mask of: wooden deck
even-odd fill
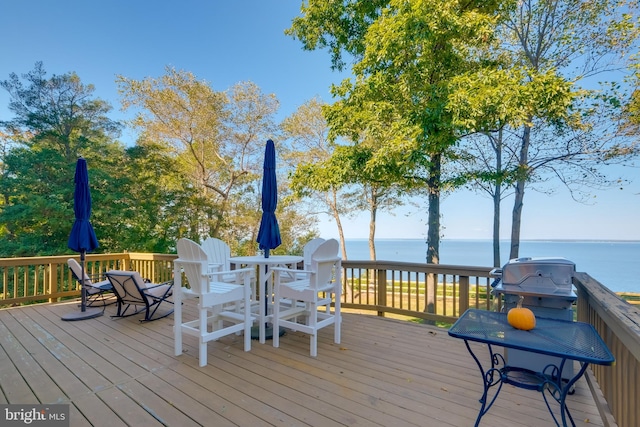
[[[60,303],[0,310],[0,403],[70,403],[71,426],[222,426],[472,426],[478,411],[481,392],[479,372],[462,341],[448,337],[446,329],[358,314],[345,314],[343,320],[342,345],[333,345],[333,327],[325,328],[319,340],[318,358],[309,357],[308,337],[298,333],[289,333],[282,338],[280,349],[254,341],[251,352],[243,352],[240,337],[230,337],[209,344],[209,365],[198,368],[196,341],[191,337],[184,337],[184,355],[173,356],[172,316],[142,325],[136,318],[110,319],[116,307],[108,306],[104,317],[65,323],[60,316],[78,310],[77,303]],[[539,393],[505,386],[495,404],[480,424],[487,426],[549,426],[553,423]],[[568,403],[578,426],[599,426],[603,425],[583,377]],[[188,313],[193,307],[185,304]]]

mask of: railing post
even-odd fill
[[[437,274],[433,273],[426,273],[425,276],[425,312],[431,314],[435,314],[435,294],[437,287]],[[435,325],[435,321],[431,320],[425,319],[423,323],[431,325]]]
[[[470,281],[468,276],[460,276],[459,279],[460,288],[459,289],[459,312],[453,314],[459,316],[466,311],[469,307],[469,291],[470,293],[469,285]]]
[[[45,285],[50,295],[57,293],[58,289],[58,282],[57,278],[58,270],[58,264],[50,263],[48,265],[47,283]],[[50,303],[55,302],[59,299],[55,298],[50,298],[49,301]]]
[[[387,305],[387,270],[377,270],[377,291],[378,298],[377,305],[384,308],[382,310],[378,309],[378,316],[384,317]]]

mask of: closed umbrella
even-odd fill
[[[87,164],[85,159],[81,157],[77,161],[75,175],[74,207],[75,219],[68,241],[68,247],[72,250],[80,253],[81,267],[81,311],[68,314],[62,317],[62,320],[81,320],[96,317],[102,315],[102,310],[99,308],[86,308],[86,290],[84,286],[85,268],[85,254],[94,250],[99,246],[98,241],[90,221],[92,200],[91,202]]]
[[[275,152],[275,147],[273,141],[269,139],[266,146],[263,169],[262,196],[262,209],[263,211],[259,230],[257,238],[259,245],[259,249],[264,250],[265,257],[268,258],[270,250],[278,247],[281,243],[281,239],[280,232],[275,212],[277,205],[276,157]]]
[[[276,249],[281,243],[281,238],[278,224],[275,212],[277,205],[276,155],[273,141],[269,139],[266,145],[263,167],[263,174],[261,202],[263,211],[259,230],[257,238],[259,245],[259,249],[264,250],[264,256],[268,259],[271,249]],[[267,325],[266,330],[266,336],[269,340],[273,335],[273,329]],[[252,338],[258,338],[259,334],[258,327],[252,328]],[[265,312],[268,308],[268,299],[265,295]],[[265,273],[266,278],[268,266],[264,265]],[[281,335],[285,332],[281,329],[280,333]]]

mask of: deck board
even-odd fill
[[[351,313],[344,313],[341,344],[333,344],[333,327],[320,331],[317,359],[309,357],[309,337],[303,333],[289,332],[280,340],[280,349],[253,341],[251,352],[244,352],[241,336],[231,336],[208,344],[209,364],[201,369],[198,365],[197,339],[183,337],[183,355],[173,356],[173,316],[145,324],[135,318],[111,319],[116,307],[108,306],[103,317],[73,322],[61,321],[62,315],[78,309],[76,302],[30,306],[0,310],[0,403],[71,403],[71,426],[189,426],[204,425],[227,426],[421,426],[425,425],[470,426],[476,419],[482,388],[477,368],[461,340],[449,337],[446,330],[426,325]],[[481,424],[495,426],[549,426],[552,420],[539,393],[504,386],[500,396]],[[568,403],[578,426],[603,426],[585,381],[581,379]],[[185,317],[195,316],[194,306],[190,303],[184,305]]]

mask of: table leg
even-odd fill
[[[258,325],[252,327],[251,334],[251,339],[258,339],[261,344],[265,343],[267,339],[272,339],[274,332],[272,326],[269,326],[268,318],[269,314],[269,307],[272,303],[271,298],[272,300],[273,291],[270,267],[268,264],[261,263],[257,265],[259,271],[256,284],[258,308]],[[284,333],[284,328],[277,332],[282,336]]]
[[[467,340],[464,340],[467,349],[475,361],[481,373],[483,381],[483,394],[480,400],[481,406],[478,416],[475,423],[475,427],[479,426],[481,418],[489,411],[499,394],[501,390],[503,382],[503,377],[501,369],[497,367],[501,364],[504,368],[505,362],[501,353],[494,353],[491,345],[486,346],[488,347],[491,363],[491,367],[485,372],[484,367],[472,350]],[[494,395],[488,403],[488,394],[490,389],[496,385],[498,386]]]
[[[474,426],[478,427],[481,419],[490,409],[500,393],[503,383],[511,384],[521,388],[539,391],[542,395],[548,410],[557,426],[567,427],[567,420],[575,427],[575,423],[566,404],[566,398],[572,388],[586,370],[588,363],[582,363],[579,372],[565,384],[560,373],[562,372],[567,359],[563,359],[559,367],[549,365],[545,370],[552,367],[553,373],[535,373],[526,369],[510,367],[506,366],[504,358],[501,353],[494,353],[491,345],[487,345],[491,362],[491,367],[485,371],[484,367],[471,348],[467,340],[465,340],[465,345],[479,368],[483,381],[483,394],[480,400],[481,407]],[[521,382],[513,378],[508,378],[510,373],[526,373],[536,380],[535,384]],[[548,399],[547,394],[553,398],[560,406],[561,425],[554,413]],[[493,397],[489,399],[489,390],[496,385],[498,386]]]
[[[182,285],[181,283],[182,273],[181,269],[174,265],[174,285],[173,289],[174,295],[174,354],[177,356],[183,354],[182,333]]]
[[[566,398],[569,393],[575,384],[582,376],[588,367],[588,363],[580,362],[581,368],[577,374],[565,384],[560,375],[555,375],[563,371],[564,364],[567,362],[567,359],[563,359],[560,366],[554,374],[549,376],[555,380],[550,380],[541,385],[541,392],[542,394],[548,409],[557,426],[561,425],[556,418],[549,404],[547,397],[547,393],[559,404],[562,426],[567,427],[567,417],[573,427],[576,425],[566,404]]]
[[[259,273],[258,277],[259,281],[259,296],[262,301],[259,304],[259,342],[263,344],[266,342],[266,324],[267,320],[266,317],[268,313],[267,285],[266,281],[268,269],[268,265],[264,264],[259,266]]]

